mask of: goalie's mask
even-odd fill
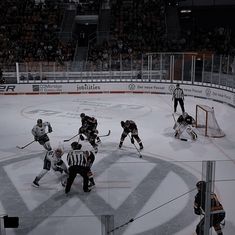
[[[85,117],[85,113],[81,113],[80,116],[82,118],[84,118]]]
[[[183,113],[183,118],[186,118],[188,115],[188,113],[186,112]]]
[[[196,186],[198,190],[198,191],[203,192],[207,191],[206,190],[206,182],[204,181],[198,181],[196,184]]]
[[[61,148],[57,148],[54,152],[56,157],[59,158],[63,155],[63,150]]]
[[[82,145],[77,142],[73,142],[71,145],[72,149],[75,150],[80,150],[82,147]]]
[[[42,119],[38,119],[37,121],[37,125],[40,127],[42,127]]]

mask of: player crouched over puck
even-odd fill
[[[73,142],[71,145],[72,150],[70,150],[67,156],[67,161],[69,168],[68,167],[69,175],[65,189],[65,193],[68,194],[74,181],[74,180],[78,173],[83,179],[83,191],[86,192],[90,192],[91,190],[90,188],[95,185],[92,172],[91,171],[91,167],[95,159],[95,158],[94,154],[90,151],[82,151],[81,149],[82,145],[77,142]]]
[[[121,148],[123,144],[124,140],[127,136],[130,132],[131,134],[131,143],[134,144],[134,140],[136,140],[139,145],[141,151],[143,149],[143,145],[141,140],[138,134],[138,129],[136,123],[132,120],[127,120],[124,122],[125,121],[121,121],[121,126],[123,129],[123,130],[120,141],[119,146],[119,148]]]
[[[187,134],[188,133],[192,140],[196,140],[197,139],[197,135],[194,131],[192,127],[193,126],[195,125],[195,121],[193,117],[187,114],[189,113],[185,112],[181,115],[180,115],[175,124],[173,128],[175,131],[175,138],[180,139],[180,137],[185,130],[186,130]]]
[[[59,177],[61,177],[61,180],[62,186],[65,186],[63,180],[65,178],[67,178],[68,174],[67,166],[65,164],[62,159],[62,157],[64,153],[62,149],[60,148],[56,148],[58,149],[48,151],[45,156],[44,160],[43,169],[36,177],[32,185],[35,187],[39,187],[39,181],[40,181],[42,177],[44,177],[47,172],[52,168],[55,172],[59,173]]]

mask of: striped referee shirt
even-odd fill
[[[74,165],[86,167],[88,164],[86,157],[84,156],[84,152],[80,150],[72,150],[68,153],[67,158],[68,167],[69,166],[74,166]]]
[[[175,88],[175,90],[173,92],[173,98],[178,99],[183,99],[184,98],[184,94],[182,89],[180,88]]]

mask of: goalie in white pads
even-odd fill
[[[46,132],[46,127],[48,127],[48,133],[50,133],[52,132],[52,128],[50,123],[48,122],[43,122],[42,119],[38,119],[37,122],[37,124],[33,127],[32,131],[31,131],[34,137],[35,141],[38,141],[40,145],[41,145],[48,151],[50,151],[52,149],[51,147],[49,138]]]
[[[185,112],[181,115],[180,115],[178,119],[173,128],[175,131],[175,138],[180,139],[180,137],[185,130],[186,130],[187,134],[188,133],[192,140],[196,140],[197,139],[197,135],[193,129],[192,127],[195,123],[195,121],[193,117],[189,115]]]
[[[61,180],[62,186],[65,186],[63,182],[66,177],[67,179],[68,173],[67,167],[62,159],[62,157],[64,153],[62,149],[60,148],[56,148],[58,149],[48,151],[45,156],[44,160],[43,169],[36,177],[32,185],[35,187],[39,187],[39,182],[41,179],[41,178],[45,176],[48,171],[52,168],[54,171],[59,173],[59,177],[61,177]]]

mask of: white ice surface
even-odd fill
[[[194,188],[196,180],[201,179],[202,171],[202,161],[211,160],[216,160],[215,191],[219,196],[226,210],[226,225],[224,229],[224,234],[229,235],[235,234],[235,204],[233,203],[235,196],[235,129],[233,125],[235,118],[235,109],[226,105],[209,100],[186,97],[185,102],[186,111],[194,117],[196,104],[204,104],[214,107],[217,120],[220,126],[226,134],[225,138],[213,139],[199,135],[197,142],[175,140],[173,136],[173,125],[171,96],[165,95],[121,94],[115,95],[60,95],[22,96],[1,96],[0,103],[1,114],[0,119],[0,155],[1,183],[0,214],[23,217],[22,231],[9,229],[7,234],[24,234],[25,221],[38,217],[32,221],[38,221],[26,232],[31,235],[47,234],[73,234],[78,231],[80,235],[100,234],[100,216],[104,214],[114,214],[115,227],[124,224],[134,217],[135,221],[115,230],[116,234],[125,234],[190,235],[194,233],[196,225],[200,218],[193,214],[193,207],[192,202],[195,191],[190,194],[186,193]],[[31,129],[38,118],[51,122],[54,131],[49,135],[53,148],[62,145],[65,150],[64,160],[66,161],[66,153],[70,147],[71,142],[62,142],[77,133],[80,122],[80,112],[96,117],[98,121],[98,129],[101,135],[111,129],[111,135],[102,139],[93,169],[95,175],[96,187],[88,194],[82,193],[81,179],[77,177],[71,190],[71,195],[66,198],[56,174],[51,171],[40,181],[40,188],[36,189],[31,186],[32,181],[42,168],[45,152],[39,144],[35,143],[22,150],[16,148],[17,145],[22,146],[32,141]],[[117,149],[122,131],[119,121],[131,119],[137,123],[140,137],[144,143],[143,158],[139,159],[139,153],[126,137],[122,150]],[[83,148],[92,150],[90,145],[84,141]],[[184,222],[187,218],[192,220]],[[174,228],[178,226],[180,230]]]

